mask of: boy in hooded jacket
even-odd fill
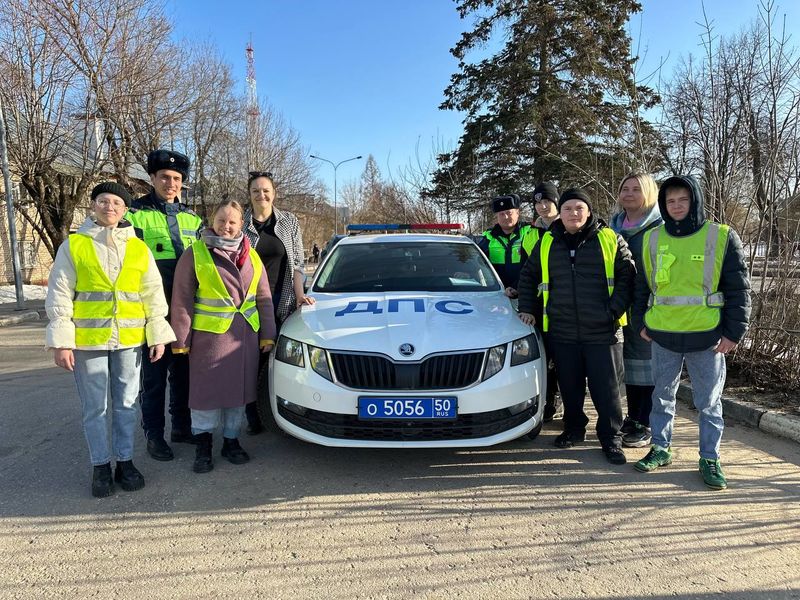
[[[750,314],[749,280],[740,238],[731,227],[706,220],[702,188],[692,176],[668,177],[659,190],[658,202],[664,223],[646,233],[637,272],[632,319],[635,328],[645,340],[652,341],[652,364],[655,387],[650,422],[653,444],[647,455],[634,465],[637,470],[647,472],[671,463],[673,455],[671,446],[675,411],[675,398],[684,361],[692,383],[694,404],[699,412],[700,446],[699,468],[705,484],[712,489],[727,488],[727,481],[721,468],[719,450],[724,427],[721,398],[726,372],[725,354],[735,348],[747,330]]]

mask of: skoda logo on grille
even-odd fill
[[[405,343],[399,346],[399,351],[402,356],[410,356],[414,354],[415,350],[414,346],[408,343]]]

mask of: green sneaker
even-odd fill
[[[648,453],[645,457],[634,464],[635,469],[642,472],[649,472],[654,470],[659,467],[671,464],[673,454],[671,448],[663,450],[653,445]]]
[[[701,458],[699,461],[699,469],[705,484],[710,488],[717,490],[721,490],[727,488],[727,482],[721,467],[719,460],[713,460]]]

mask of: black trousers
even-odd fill
[[[551,347],[551,343],[549,335],[543,333],[543,337],[547,359],[547,367],[546,380],[547,390],[546,394],[545,405],[555,413],[560,407],[561,401],[556,398],[558,388],[558,384],[555,363],[553,359],[553,352]]]
[[[189,392],[189,363],[188,356],[184,354],[173,354],[170,345],[166,345],[163,357],[154,363],[149,362],[147,346],[143,347],[143,356],[139,397],[142,416],[142,426],[147,439],[154,439],[164,437],[165,427],[165,407],[166,385],[169,380],[169,412],[171,416],[172,430],[191,433],[191,414],[188,406]]]
[[[591,398],[598,415],[596,427],[597,436],[603,448],[622,446],[620,430],[622,423],[621,395],[620,384],[622,380],[623,366],[622,344],[582,344],[563,342],[553,339],[551,344],[564,410],[564,431],[579,436],[585,434],[588,418],[583,410],[587,381]]]
[[[650,412],[652,408],[652,395],[654,390],[654,386],[646,386],[626,384],[627,404],[627,413],[630,418],[645,426],[649,426],[650,418]]]

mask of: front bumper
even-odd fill
[[[308,368],[300,368],[274,360],[273,355],[270,373],[271,406],[276,422],[284,431],[302,440],[326,446],[353,447],[418,447],[423,448],[488,446],[512,440],[524,435],[541,423],[544,408],[543,359],[513,367],[505,366],[500,372],[487,380],[461,390],[409,391],[387,390],[352,390],[333,383]],[[359,396],[373,396],[405,398],[419,396],[456,396],[458,400],[458,417],[454,420],[359,420],[357,408]]]

